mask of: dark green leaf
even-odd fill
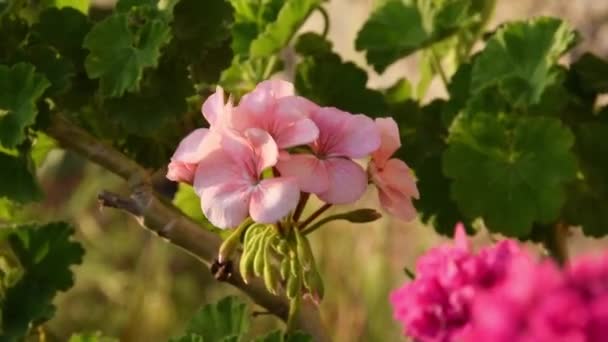
[[[233,56],[230,46],[231,41],[230,26],[233,21],[233,9],[225,0],[210,0],[206,1],[192,0],[181,0],[175,6],[173,10],[174,19],[172,25],[174,38],[172,42],[176,46],[170,46],[169,49],[174,48],[176,56],[185,60],[189,64],[195,83],[203,82],[209,84],[214,84],[218,82],[221,72],[229,66]]]
[[[382,72],[391,64],[397,60],[408,55],[417,50],[428,46],[457,32],[459,28],[469,24],[473,17],[469,0],[426,1],[403,0],[389,0],[374,11],[359,33],[355,42],[357,50],[366,52],[367,60],[378,72]]]
[[[170,31],[168,19],[153,11],[142,11],[143,17],[131,18],[129,14],[119,13],[113,15],[96,24],[85,38],[84,47],[91,51],[84,62],[89,77],[101,79],[100,88],[102,95],[109,97],[121,97],[126,91],[133,92],[139,90],[143,71],[147,68],[156,67],[160,56],[160,50],[170,39]],[[138,25],[134,27],[128,24],[139,19]]]
[[[600,58],[590,53],[586,53],[574,63],[572,64],[571,69],[576,76],[581,87],[588,92],[603,93],[608,92],[608,61]]]
[[[37,325],[49,319],[55,310],[52,301],[58,291],[65,291],[73,285],[73,276],[70,267],[81,262],[84,251],[78,243],[71,241],[74,230],[67,223],[52,223],[41,226],[33,225],[18,226],[11,228],[4,228],[9,246],[23,269],[23,275],[15,285],[6,291],[6,295],[2,303],[2,340],[12,341],[19,340],[27,331],[31,324]]]
[[[29,28],[27,22],[21,18],[10,16],[0,16],[0,64],[11,64],[16,63],[15,56],[24,42],[29,31]]]
[[[569,223],[573,225],[581,225],[586,235],[598,237],[608,234],[608,212],[604,209],[608,203],[608,142],[606,138],[608,134],[608,123],[593,122],[576,125],[576,150],[579,163],[581,176],[576,181],[568,190],[567,202],[565,208],[565,215]]]
[[[68,58],[76,66],[80,68],[84,60],[86,53],[82,46],[86,35],[91,28],[91,23],[85,15],[73,8],[68,7],[60,9],[54,8],[50,8],[44,11],[41,15],[38,22],[32,27],[32,31],[35,41],[39,44],[47,44],[55,48],[61,56]]]
[[[0,197],[5,197],[18,202],[24,203],[41,200],[43,196],[42,190],[40,188],[32,171],[32,168],[25,157],[19,156],[15,156],[0,152],[0,179],[5,180],[0,183]]]
[[[232,28],[232,49],[235,55],[239,55],[245,58],[249,56],[251,44],[264,30],[269,23],[274,22],[277,18],[281,9],[285,5],[285,0],[230,0],[234,9],[235,23]],[[271,29],[271,38],[273,33]]]
[[[43,74],[50,83],[50,87],[46,91],[45,95],[50,97],[62,94],[68,91],[71,86],[71,81],[75,74],[75,70],[73,64],[68,60],[60,55],[51,47],[43,45],[38,45],[27,48],[24,52],[23,59],[35,66],[37,72]]]
[[[574,141],[573,134],[556,119],[543,117],[510,117],[494,114],[478,113],[474,115],[461,115],[452,128],[450,134],[449,146],[443,157],[443,166],[445,174],[452,179],[452,194],[462,212],[470,218],[482,217],[490,230],[512,236],[524,236],[528,234],[534,222],[546,223],[557,218],[565,200],[564,191],[565,183],[574,179],[576,172],[576,161],[570,150]]]
[[[290,39],[314,8],[320,5],[321,0],[287,0],[279,12],[276,20],[265,27],[264,31],[251,42],[250,51],[251,56],[256,57],[267,57],[274,54],[287,45]]]
[[[298,93],[324,106],[332,106],[355,113],[362,113],[372,116],[381,116],[386,114],[386,105],[382,93],[367,88],[367,73],[351,62],[343,62],[338,55],[330,52],[307,57],[297,65],[296,71],[295,84]],[[323,46],[317,42],[316,46]]]
[[[498,86],[504,97],[516,107],[528,106],[539,102],[544,91],[557,80],[559,74],[556,64],[560,56],[570,49],[576,41],[576,33],[565,23],[557,19],[549,18],[540,18],[524,22],[516,22],[505,25],[490,39],[473,66],[471,88],[473,93],[478,93],[489,87]]]
[[[10,68],[0,64],[0,143],[6,147],[12,148],[20,144],[25,138],[25,128],[34,123],[37,113],[36,103],[50,83],[42,76],[36,73],[33,66],[23,63],[19,63]]]
[[[247,306],[234,296],[229,296],[224,298],[215,304],[206,305],[197,312],[190,322],[186,330],[186,335],[180,339],[174,339],[174,341],[200,341],[196,335],[200,336],[203,341],[239,341],[249,328],[249,316],[247,310]]]

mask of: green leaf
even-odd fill
[[[173,37],[172,43],[176,46],[169,46],[169,50],[174,49],[176,55],[185,60],[189,65],[195,83],[203,82],[209,84],[214,84],[218,82],[221,72],[229,66],[233,56],[230,46],[231,41],[230,26],[233,21],[233,9],[225,0],[210,0],[206,1],[192,0],[180,0],[175,6],[173,10],[174,19],[172,23]]]
[[[490,39],[473,66],[471,88],[473,93],[478,93],[487,88],[497,86],[504,97],[516,107],[528,106],[539,102],[544,91],[556,81],[559,73],[556,67],[559,57],[571,48],[576,41],[577,36],[570,26],[558,19],[550,18],[539,18],[524,22],[515,22],[507,24],[496,32],[494,36]]]
[[[57,147],[57,142],[51,138],[47,135],[41,132],[37,132],[36,137],[33,143],[31,150],[31,156],[32,160],[37,167],[40,167],[45,160],[49,152]]]
[[[588,92],[597,93],[604,93],[608,92],[608,61],[600,58],[590,53],[586,53],[575,62],[571,66],[571,71],[576,75],[578,82],[582,88]]]
[[[58,51],[60,55],[70,60],[76,67],[77,65],[80,69],[86,55],[86,52],[82,46],[86,35],[90,30],[92,25],[88,18],[82,13],[69,7],[59,9],[55,8],[50,8],[44,11],[41,15],[38,22],[32,27],[32,39],[39,44],[47,44],[53,47]]]
[[[304,21],[315,8],[320,5],[321,0],[287,0],[279,12],[276,21],[266,26],[265,30],[251,42],[250,53],[252,57],[267,57],[273,55],[289,43],[289,41]]]
[[[75,334],[71,336],[68,342],[118,342],[118,339],[110,337],[104,336],[101,333],[98,332],[94,333],[83,333]]]
[[[235,23],[232,28],[232,49],[235,55],[240,55],[243,59],[249,56],[251,44],[264,30],[268,24],[276,20],[282,7],[284,6],[286,0],[230,0],[234,10]]]
[[[186,336],[173,341],[201,341],[194,335],[199,335],[203,341],[238,341],[247,331],[249,327],[249,315],[247,311],[247,306],[236,297],[229,296],[224,298],[215,304],[206,305],[197,312],[190,322],[186,330]]]
[[[608,212],[603,209],[608,203],[608,143],[606,139],[608,132],[608,123],[597,122],[582,123],[575,127],[576,143],[576,150],[580,168],[580,176],[573,185],[568,188],[567,202],[565,206],[565,216],[569,224],[582,226],[585,235],[599,237],[608,234]]]
[[[33,66],[23,63],[19,63],[10,68],[0,64],[0,143],[6,147],[11,148],[15,147],[21,143],[25,138],[25,128],[34,123],[37,113],[36,103],[50,83],[42,76],[36,73]]]
[[[17,202],[24,203],[41,200],[43,196],[42,192],[31,169],[32,168],[25,157],[21,156],[14,156],[0,152],[0,179],[5,180],[0,183],[0,197],[6,197]]]
[[[170,29],[167,17],[158,14],[158,11],[143,7],[141,11],[136,11],[132,19],[128,13],[116,13],[95,25],[85,38],[84,45],[90,52],[85,61],[86,70],[89,77],[100,80],[100,86],[101,94],[107,97],[120,97],[126,92],[135,92],[139,90],[143,72],[147,68],[156,67],[160,56],[160,50],[170,39]],[[139,20],[135,27],[128,25],[135,20]]]
[[[545,117],[516,117],[494,114],[478,113],[474,115],[461,115],[451,129],[448,149],[444,152],[443,161],[444,173],[453,180],[451,191],[453,197],[464,214],[470,218],[482,217],[490,230],[510,236],[524,236],[528,234],[534,222],[546,223],[557,218],[565,200],[564,191],[566,182],[574,179],[576,172],[576,161],[570,150],[574,141],[573,133],[556,119]]]
[[[473,13],[470,13],[471,5],[470,0],[448,0],[442,1],[426,0],[422,1],[406,0],[389,0],[375,10],[359,32],[355,43],[356,49],[360,51],[365,51],[368,62],[373,66],[377,72],[382,72],[391,64],[399,59],[408,55],[419,49],[424,48],[453,34],[466,25],[470,24]]]
[[[253,341],[258,342],[312,342],[313,338],[309,335],[305,333],[298,331],[295,332],[286,336],[284,332],[280,330],[276,330],[267,335],[263,337],[257,338]]]
[[[59,55],[53,48],[45,45],[29,46],[24,52],[23,59],[35,66],[37,72],[42,73],[51,84],[46,90],[45,95],[50,97],[66,93],[71,87],[71,81],[75,74],[75,70],[73,64],[68,60]]]
[[[299,94],[323,106],[333,106],[354,113],[362,113],[372,116],[382,116],[386,114],[386,105],[383,94],[378,91],[367,88],[368,77],[366,72],[351,62],[343,62],[337,54],[329,52],[309,55],[296,66],[295,86]],[[317,46],[330,44],[318,42]],[[310,34],[306,39],[310,45]],[[296,45],[302,47],[304,43]],[[319,41],[324,39],[318,36]]]
[[[170,342],[205,342],[204,338],[200,335],[196,334],[188,334],[178,338],[172,338],[171,337]]]
[[[27,36],[30,29],[26,21],[21,18],[12,16],[0,16],[0,64],[11,64],[16,63],[15,55],[19,51]]]
[[[9,246],[23,269],[23,275],[15,285],[6,291],[6,295],[2,303],[2,337],[6,340],[11,341],[18,340],[26,334],[30,325],[37,325],[51,318],[55,310],[52,301],[58,291],[65,291],[73,285],[73,276],[70,266],[81,263],[84,252],[83,248],[77,243],[70,240],[75,230],[66,223],[50,223],[42,226],[34,225],[26,225],[9,228],[4,228]]]

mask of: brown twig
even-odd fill
[[[122,196],[105,190],[97,197],[102,206],[123,210],[135,217],[141,226],[155,233],[174,245],[179,247],[209,266],[214,262],[222,241],[219,236],[203,228],[197,223],[186,216],[178,209],[170,203],[161,199],[152,188],[150,175],[144,168],[107,144],[101,142],[87,132],[57,114],[46,131],[65,148],[76,152],[116,174],[129,182],[130,188],[130,196]],[[289,309],[287,299],[269,293],[261,280],[255,279],[246,285],[237,269],[233,270],[226,281],[244,292],[257,303],[282,320],[286,320]],[[326,341],[327,337],[314,304],[310,303],[304,305],[297,320],[297,327],[312,335],[315,341]]]

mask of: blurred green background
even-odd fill
[[[227,294],[236,294],[235,290],[213,280],[207,269],[190,256],[140,228],[137,223],[125,214],[108,209],[100,212],[96,199],[97,193],[103,189],[120,191],[125,185],[116,177],[74,155],[54,150],[45,161],[39,175],[47,194],[46,201],[31,208],[26,215],[41,221],[63,219],[73,222],[78,228],[77,237],[87,250],[83,264],[75,269],[76,279],[75,287],[57,297],[58,314],[46,325],[48,336],[64,341],[74,331],[99,331],[124,341],[161,341],[178,334],[199,306],[216,300]],[[393,321],[387,293],[405,281],[404,266],[412,268],[417,257],[429,248],[445,240],[418,222],[404,223],[384,218],[372,224],[356,225],[334,224],[314,234],[313,242],[326,285],[326,297],[321,306],[322,316],[335,341],[397,341],[401,339],[400,326]],[[584,41],[573,54],[587,49],[608,58],[608,0],[499,0],[492,27],[505,20],[543,15],[559,16],[571,22],[581,33]],[[326,5],[331,18],[330,37],[342,57],[365,66],[363,56],[355,52],[353,42],[357,32],[373,7],[373,0],[332,0]],[[394,65],[381,77],[370,71],[372,87],[386,86],[405,75],[416,83],[418,76],[416,55]],[[571,255],[599,248],[605,241],[583,238],[574,232],[569,245]],[[267,331],[278,322],[269,316],[258,316],[254,322],[255,330]],[[354,207],[377,207],[376,192],[371,190]],[[428,98],[444,96],[445,91],[437,80],[431,86]],[[322,23],[316,12],[302,30],[318,29]],[[489,239],[482,233],[476,237],[476,243],[482,244]],[[112,4],[98,2],[96,6],[107,6]]]

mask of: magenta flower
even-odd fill
[[[258,223],[272,223],[276,222],[288,214],[298,203],[300,191],[294,178],[286,177],[281,177],[262,179],[262,171],[276,164],[278,157],[278,149],[272,137],[265,131],[252,127],[244,132],[244,137],[227,131],[211,150],[199,162],[194,179],[194,187],[201,200],[202,208],[204,213],[211,223],[220,228],[228,228],[236,226],[249,216]]]
[[[416,267],[416,278],[393,292],[390,298],[394,311],[394,317],[403,324],[405,333],[418,341],[458,341],[469,328],[471,316],[471,307],[476,293],[492,286],[501,280],[511,259],[519,253],[519,248],[515,242],[507,240],[493,246],[485,248],[476,254],[471,249],[463,227],[460,223],[456,228],[455,245],[444,245],[433,249],[420,258]]]
[[[318,137],[319,131],[314,122],[308,118],[309,113],[317,109],[317,105],[301,97],[294,96],[293,84],[279,80],[270,80],[259,83],[252,92],[245,95],[232,113],[230,120],[231,127],[240,132],[250,128],[257,128],[267,131],[273,138],[280,149],[309,144]]]
[[[363,168],[351,159],[366,157],[380,146],[380,136],[372,120],[364,115],[355,115],[333,108],[318,108],[310,113],[310,117],[319,129],[319,136],[310,146],[312,153],[293,154],[280,159],[277,167],[282,175],[295,177],[302,191],[316,194],[321,199],[328,203],[341,204],[354,202],[361,197],[367,186],[367,177]]]
[[[380,134],[381,140],[380,147],[372,154],[372,158],[368,166],[368,172],[373,183],[377,186],[379,195],[380,202],[384,209],[394,216],[406,221],[410,221],[416,217],[416,211],[412,202],[413,198],[419,199],[419,193],[412,172],[405,162],[395,158],[390,158],[401,146],[399,131],[396,122],[391,118],[379,118],[374,121]]]
[[[530,255],[522,254],[512,261],[503,280],[492,289],[476,295],[473,307],[470,328],[463,341],[529,342],[544,342],[555,341],[582,342],[587,341],[586,332],[589,321],[589,316],[583,297],[569,285],[565,276],[553,261],[547,260],[540,262]]]

